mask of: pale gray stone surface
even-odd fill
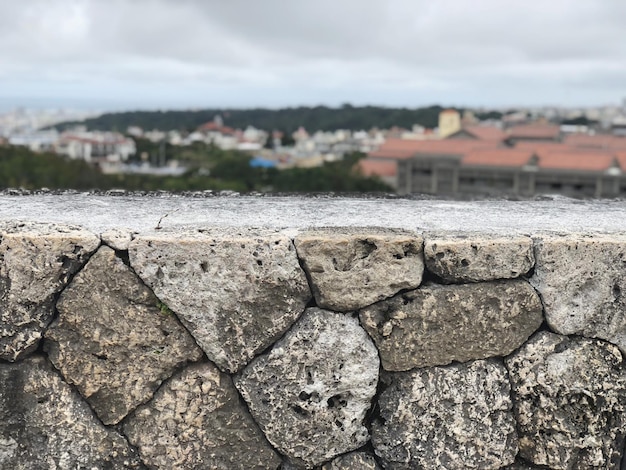
[[[64,383],[43,357],[34,356],[14,364],[0,364],[0,468],[8,470],[59,469],[109,469],[116,470],[145,468],[124,437],[103,426],[80,396]]]
[[[381,470],[374,457],[366,452],[353,452],[337,457],[333,461],[323,465],[321,470]]]
[[[112,228],[107,230],[101,234],[101,238],[104,243],[114,249],[120,251],[127,251],[132,240],[133,235],[133,231],[129,229],[119,228]]]
[[[179,367],[190,361],[199,360],[203,354],[190,335],[164,305],[159,306],[159,301],[140,280],[109,247],[103,246],[95,253],[62,294],[58,303],[59,317],[46,332],[45,348],[51,360],[68,382],[73,383],[105,424],[116,424],[138,405],[149,400],[157,387]]]
[[[156,197],[133,196],[111,197],[84,194],[66,195],[0,196],[0,220],[34,220],[45,222],[80,224],[97,233],[122,226],[144,233],[153,232],[160,219],[163,229],[175,229],[207,227],[255,227],[307,229],[311,227],[359,227],[374,226],[425,231],[459,231],[504,234],[537,234],[541,232],[623,233],[626,216],[626,204],[621,200],[577,200],[554,196],[541,200],[519,201],[494,200],[474,201],[455,201],[447,200],[359,197],[253,196],[197,198],[163,193]]]
[[[506,359],[511,381],[519,434],[520,455],[532,463],[562,470],[615,469],[619,466],[626,428],[626,375],[622,355],[617,347],[602,341],[583,338],[571,338],[547,332],[541,332],[536,335],[516,353]]]
[[[419,369],[408,372],[384,374],[384,379],[388,386],[379,397],[380,418],[372,423],[372,441],[376,454],[382,459],[384,468],[409,470],[414,468],[459,470],[474,469],[498,469],[514,462],[518,448],[507,372],[503,364],[494,360],[480,360],[465,364]]]
[[[133,445],[137,446],[143,461],[152,468],[165,470],[174,469],[278,469],[282,459],[271,447],[241,402],[230,377],[209,363],[191,365],[167,382],[160,388],[151,402],[138,408],[124,424],[124,431]]]
[[[208,231],[167,233],[151,236],[139,236],[131,243],[129,252],[131,264],[138,274],[177,315],[212,361],[225,371],[235,372],[277,340],[300,316],[311,296],[306,277],[299,265],[294,247],[289,236],[275,232],[247,230],[235,231]]]
[[[429,271],[446,281],[453,282],[474,282],[516,278],[529,272],[534,264],[532,238],[524,236],[497,236],[479,233],[473,234],[427,235],[424,246],[424,253],[426,266]]]
[[[235,378],[235,384],[246,401],[253,416],[271,443],[294,463],[311,467],[325,462],[340,454],[359,448],[367,442],[369,435],[363,421],[376,391],[379,369],[378,355],[374,345],[356,319],[346,315],[311,307],[283,338],[274,345],[270,352],[258,357]]]
[[[37,348],[43,331],[53,318],[55,296],[63,289],[72,275],[84,264],[91,253],[96,250],[101,241],[97,236],[79,227],[49,224],[23,223],[12,223],[0,224],[0,359],[15,361]]]
[[[420,285],[424,268],[422,238],[414,233],[371,228],[349,230],[345,228],[310,231],[296,236],[295,243],[298,254],[311,281],[311,286],[318,306],[337,311],[346,311],[355,310],[391,296],[405,289],[414,289]]]
[[[554,332],[566,335],[576,334],[583,336],[604,339],[620,347],[621,351],[626,351],[626,235],[612,235],[548,237],[541,237],[535,241],[536,268],[534,275],[530,280],[542,297],[547,321]]]
[[[377,303],[360,311],[361,323],[376,343],[385,369],[391,371],[402,371],[417,367],[449,364],[454,361],[465,362],[470,360],[507,355],[522,344],[543,322],[541,302],[533,288],[524,280],[510,280],[447,286],[430,284]]]

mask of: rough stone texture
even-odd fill
[[[380,419],[374,421],[372,428],[372,442],[377,455],[382,458],[384,468],[401,469],[498,469],[513,462],[517,453],[517,439],[510,395],[510,387],[505,366],[493,360],[481,360],[467,364],[421,369],[403,373],[384,374],[389,386],[379,397]]]
[[[446,281],[453,282],[475,282],[515,278],[529,272],[534,264],[532,238],[523,236],[511,236],[507,237],[482,234],[472,235],[459,235],[453,236],[444,236],[427,237],[424,247],[424,253],[426,266],[429,271]]]
[[[139,459],[122,436],[102,426],[88,406],[52,369],[45,358],[34,356],[15,364],[0,364],[0,468],[10,470],[57,469],[124,469],[143,468]]]
[[[97,249],[100,241],[97,236],[79,227],[47,224],[19,223],[0,224],[0,359],[15,361],[36,349],[41,338],[42,333],[53,317],[55,296],[63,289],[70,278],[85,262],[88,256]]]
[[[516,460],[513,464],[509,466],[503,467],[503,470],[539,470],[547,468],[545,467],[541,467],[530,464],[520,459],[516,459]]]
[[[353,452],[336,458],[331,462],[323,465],[321,470],[381,470],[373,456],[365,452]]]
[[[299,265],[293,244],[287,236],[275,232],[243,231],[234,232],[224,231],[191,232],[180,234],[166,234],[138,237],[131,243],[129,252],[131,264],[140,276],[179,317],[211,360],[224,371],[235,372],[278,339],[302,313],[311,296],[305,275]]]
[[[281,462],[280,456],[273,450],[241,402],[229,376],[221,372],[209,362],[190,366],[161,387],[151,402],[137,409],[124,425],[124,431],[133,445],[137,446],[144,462],[154,468],[167,470],[172,469],[277,469]]]
[[[453,361],[465,362],[471,360],[506,355],[521,345],[542,324],[542,311],[540,299],[529,284],[522,280],[508,280],[473,284],[444,286],[431,284],[378,303],[365,309],[360,312],[361,323],[376,342],[384,368],[390,371],[402,371],[417,367],[449,364]]]
[[[101,238],[103,242],[112,248],[119,251],[127,251],[132,240],[133,232],[129,229],[114,228],[106,231],[101,234]]]
[[[303,464],[309,467],[320,464],[340,454],[359,448],[367,442],[369,436],[363,421],[376,390],[379,368],[378,355],[373,343],[356,319],[342,314],[310,308],[285,336],[268,353],[257,358],[235,378],[235,384],[248,404],[251,412],[270,442],[281,452],[297,464]]]
[[[156,388],[178,368],[187,362],[200,359],[203,353],[189,334],[165,306],[158,307],[158,300],[138,278],[109,247],[103,246],[95,253],[81,272],[77,274],[67,289],[63,292],[57,305],[60,315],[47,332],[44,346],[54,364],[69,382],[77,385],[79,390],[105,424],[116,424],[138,405],[150,399]]]
[[[626,375],[622,357],[617,347],[601,341],[582,338],[570,338],[547,332],[540,332],[517,352],[506,360],[510,375],[520,438],[520,456],[537,465],[546,465],[554,469],[570,470],[619,468],[620,457],[623,447],[626,428]]]
[[[422,238],[410,233],[370,228],[358,230],[341,229],[313,231],[296,236],[295,242],[298,254],[311,280],[312,289],[318,306],[337,311],[346,311],[355,310],[391,296],[404,289],[414,289],[420,285],[424,268]]]
[[[621,350],[626,352],[626,235],[597,235],[592,238],[578,235],[571,235],[566,237],[549,236],[538,239],[535,246],[536,266],[534,275],[530,280],[541,295],[544,305],[547,322],[555,332],[567,335],[574,334],[607,340],[619,346]]]

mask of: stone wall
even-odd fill
[[[109,229],[100,234],[72,225],[0,221],[0,469],[202,469],[534,469],[620,469],[626,429],[626,234],[558,234],[496,235],[491,233],[415,231],[375,228],[258,229],[235,227],[134,231]]]

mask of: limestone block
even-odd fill
[[[48,224],[16,223],[0,224],[0,359],[15,361],[37,348],[43,331],[53,318],[55,296],[64,288],[71,277],[86,261],[90,254],[96,250],[101,241],[96,235],[79,227]]]
[[[133,231],[129,229],[113,228],[109,229],[101,234],[101,238],[103,242],[112,248],[119,251],[127,251],[132,240]]]
[[[483,234],[476,235],[436,236],[426,238],[424,248],[425,263],[428,270],[446,281],[453,282],[476,282],[515,278],[527,273],[531,270],[534,264],[534,259],[532,241],[530,237],[522,236],[499,236]]]
[[[166,233],[138,237],[131,243],[129,251],[131,264],[138,274],[177,315],[212,361],[224,371],[235,372],[277,340],[300,316],[311,297],[306,277],[299,265],[294,246],[288,237],[279,233],[247,230],[217,230],[181,233]]]
[[[191,365],[167,382],[159,390],[152,401],[140,407],[132,414],[124,425],[124,431],[131,443],[137,447],[144,462],[153,469],[196,469],[200,468],[215,469],[277,469],[281,462],[280,457],[271,447],[241,402],[230,377],[209,363]]]
[[[513,391],[519,435],[520,456],[537,465],[544,465],[554,469],[571,470],[618,468],[623,447],[626,428],[626,374],[621,354],[617,347],[601,341],[582,338],[570,338],[547,332],[541,332],[536,335],[516,353],[506,359]]]
[[[323,465],[321,470],[381,470],[373,456],[365,452],[353,452],[338,457],[329,463]]]
[[[360,230],[336,229],[318,230],[298,235],[295,240],[297,251],[305,269],[311,280],[313,293],[318,306],[337,311],[346,311],[355,310],[391,296],[405,289],[414,289],[421,284],[424,267],[422,243],[422,237],[406,232],[369,228]]]
[[[374,345],[356,319],[346,315],[311,307],[283,338],[274,345],[270,352],[255,359],[235,379],[235,384],[248,404],[250,411],[270,442],[283,454],[295,463],[309,467],[318,465],[340,454],[359,448],[367,442],[369,436],[363,422],[376,390],[379,368],[378,356]]]
[[[498,469],[513,462],[517,453],[517,439],[510,395],[510,387],[505,366],[494,360],[481,360],[466,364],[456,364],[452,366],[418,369],[408,372],[385,374],[385,380],[389,385],[379,398],[380,418],[372,423],[372,441],[376,454],[382,459],[384,468],[403,469],[478,469],[483,470]]]
[[[571,235],[566,237],[548,236],[536,240],[536,267],[534,275],[530,280],[540,294],[544,304],[546,319],[552,330],[563,335],[575,334],[583,336],[604,339],[617,345],[622,351],[626,352],[626,235],[596,235],[589,237],[578,235]]]
[[[525,280],[509,280],[470,284],[445,286],[432,284],[396,296],[373,305],[360,311],[360,321],[377,345],[384,369],[390,371],[402,371],[417,367],[449,364],[453,361],[463,362],[508,354],[521,345],[542,324],[542,310],[539,296]]]
[[[77,274],[67,289],[63,292],[57,305],[60,315],[46,333],[44,347],[53,363],[68,381],[76,386],[105,424],[116,424],[138,405],[150,399],[157,387],[179,367],[190,361],[199,360],[203,353],[193,339],[171,312],[167,310],[140,280],[109,247],[103,246],[91,258],[82,271]]]
[[[0,364],[0,468],[15,470],[48,469],[111,469],[116,470],[144,468],[138,457],[122,436],[102,425],[85,402],[58,375],[43,357],[32,356],[17,364]]]

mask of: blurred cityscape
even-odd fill
[[[519,108],[512,110],[490,109],[436,109],[436,122],[432,118],[406,125],[396,125],[385,128],[375,125],[360,130],[353,125],[328,129],[306,128],[298,122],[291,123],[295,130],[275,128],[258,120],[239,127],[229,125],[229,112],[216,113],[211,120],[192,126],[145,128],[140,119],[123,129],[97,121],[103,113],[97,111],[16,109],[0,115],[0,149],[18,148],[38,155],[56,154],[60,161],[80,161],[102,175],[136,175],[184,179],[192,177],[221,177],[225,166],[231,165],[231,178],[236,181],[238,172],[270,171],[274,174],[295,168],[310,169],[345,161],[349,163],[349,176],[379,182],[372,186],[351,186],[350,189],[395,191],[399,194],[424,194],[465,197],[480,196],[509,196],[530,197],[540,194],[557,194],[585,198],[620,197],[626,195],[626,103],[621,105],[574,109],[547,107]],[[272,184],[274,179],[266,177],[263,187],[249,181],[243,189],[280,190]],[[12,185],[29,186],[37,183],[13,178]],[[291,190],[312,190],[310,186],[299,188],[293,182]],[[351,114],[358,114],[360,108],[348,107]],[[186,188],[182,183],[175,188]]]

